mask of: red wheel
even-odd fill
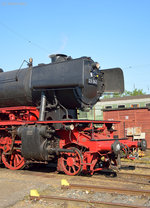
[[[72,153],[68,153],[66,152],[62,154],[61,159],[61,164],[62,168],[65,173],[65,174],[70,175],[79,175],[82,171],[83,167],[82,162],[83,164],[83,157],[80,151],[76,148],[68,148],[73,150],[76,152]]]
[[[9,154],[7,154],[7,152],[2,154],[2,162],[4,163],[5,167],[6,167],[13,170],[23,169],[25,165],[25,161],[23,156],[21,155],[21,151],[19,150],[14,150],[11,155]]]

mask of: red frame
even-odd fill
[[[83,171],[90,171],[92,175],[94,172],[110,166],[112,161],[115,166],[117,163],[112,150],[112,144],[117,140],[113,138],[113,129],[108,129],[107,127],[110,123],[110,125],[120,123],[117,121],[105,121],[83,120],[76,120],[72,119],[68,120],[52,121],[38,121],[39,115],[39,111],[36,107],[24,106],[17,107],[0,108],[0,127],[1,135],[0,142],[0,146],[1,152],[7,152],[11,149],[11,145],[14,144],[19,148],[21,144],[21,138],[17,138],[14,142],[11,137],[7,135],[10,127],[15,127],[24,125],[45,124],[62,124],[62,128],[56,130],[57,134],[60,138],[59,144],[59,148],[64,149],[73,148],[77,149],[75,154],[71,156],[71,153],[66,153],[68,158],[66,160],[69,165],[73,164],[75,156],[79,161],[80,157],[80,151],[83,158],[79,163]],[[129,149],[138,147],[138,142],[134,142],[126,140],[122,140],[118,139],[123,144],[127,145]],[[64,171],[62,159],[65,153],[61,153],[58,159],[58,170]],[[65,127],[72,124],[74,125],[74,130],[67,130]],[[97,128],[92,126],[96,124],[101,124],[102,126]],[[99,164],[103,167],[96,167],[96,164]],[[87,124],[87,126],[83,125],[80,124]],[[11,169],[15,169],[13,166]],[[18,152],[20,158],[20,153]],[[21,161],[23,160],[21,157]],[[17,165],[14,167],[18,167]],[[70,173],[70,175],[74,173]]]

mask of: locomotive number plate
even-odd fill
[[[95,85],[97,85],[97,79],[91,78],[88,79],[88,84]]]

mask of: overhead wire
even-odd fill
[[[6,29],[17,36],[21,39],[22,39],[27,42],[27,43],[32,45],[49,54],[49,50],[46,48],[32,41],[28,38],[21,34],[20,32],[16,31],[7,25],[5,24],[1,21],[0,20],[0,25],[1,25]],[[127,69],[135,69],[139,67],[143,67],[150,66],[149,62],[148,64],[133,65],[125,66],[126,67],[122,66],[122,68],[126,70]]]
[[[21,39],[25,40],[27,43],[32,45],[42,50],[47,53],[49,53],[49,50],[42,46],[32,41],[23,35],[21,33],[17,32],[13,29],[7,25],[0,21],[0,25],[1,25],[6,29],[17,36]]]
[[[148,63],[146,64],[135,65],[131,65],[124,67],[122,66],[123,69],[135,69],[141,67],[139,68],[143,67],[147,67],[150,66],[150,64]]]

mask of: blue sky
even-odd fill
[[[133,90],[135,88],[141,89],[150,94],[150,14],[150,0],[55,0],[0,0],[0,68],[2,68],[6,71],[19,68],[23,60],[32,57],[36,66],[39,63],[49,63],[50,61],[48,55],[55,53],[63,53],[71,56],[75,58],[83,56],[89,56],[100,63],[102,69],[107,68],[120,67],[123,69],[125,80],[125,88],[128,90]]]

